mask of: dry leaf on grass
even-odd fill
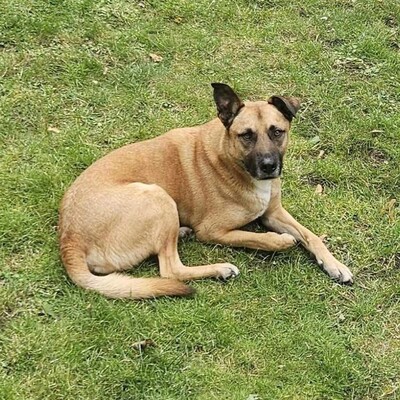
[[[343,322],[346,318],[344,314],[340,312],[338,316],[338,318],[339,322]]]
[[[151,339],[146,339],[139,341],[132,344],[132,347],[136,350],[142,351],[146,348],[151,346],[155,346],[155,344],[153,340]]]
[[[149,56],[151,60],[152,61],[156,63],[158,63],[162,61],[163,59],[162,57],[154,53],[150,53]]]
[[[395,220],[395,209],[396,199],[393,198],[386,204],[384,208],[384,212],[387,212],[390,222]]]
[[[318,195],[322,195],[323,193],[323,186],[321,184],[317,184],[317,185],[315,189],[315,194]]]
[[[384,133],[384,130],[379,129],[375,129],[369,132],[374,136],[377,136]]]
[[[47,129],[47,131],[53,133],[58,133],[56,134],[60,133],[60,130],[59,129],[55,127],[49,126]]]

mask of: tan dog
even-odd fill
[[[352,275],[349,269],[333,257],[319,238],[296,221],[281,205],[281,186],[279,177],[282,169],[282,161],[288,142],[288,134],[292,119],[298,110],[299,103],[297,99],[274,96],[267,101],[243,103],[229,86],[218,83],[212,84],[219,117],[203,125],[173,130],[157,138],[125,146],[112,152],[96,162],[81,174],[64,196],[60,211],[60,243],[62,259],[70,278],[79,286],[96,291],[113,298],[146,298],[165,295],[190,295],[194,290],[180,281],[212,277],[226,279],[240,274],[236,266],[226,263],[191,267],[183,266],[176,249],[179,233],[191,226],[199,240],[233,246],[272,251],[287,249],[299,241],[315,256],[318,263],[333,278],[343,283],[352,283]],[[118,273],[139,263],[151,255],[158,255],[161,278],[134,278]],[[275,232],[255,233],[239,229],[260,217],[263,225]]]

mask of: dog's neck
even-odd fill
[[[271,188],[271,180],[260,180],[254,179],[252,180],[254,185],[260,193],[261,192],[270,192]]]

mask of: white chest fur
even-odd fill
[[[272,184],[270,180],[254,180],[254,184],[255,188],[254,193],[255,199],[258,204],[260,207],[260,212],[258,216],[262,215],[266,210],[268,207],[270,201],[271,195],[271,188]]]

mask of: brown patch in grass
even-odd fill
[[[313,173],[311,173],[301,176],[300,180],[305,183],[306,183],[311,186],[315,187],[318,185],[320,185],[325,188],[334,188],[337,186],[337,182],[334,182],[334,181],[324,177],[317,175]]]
[[[373,163],[376,164],[388,163],[389,159],[388,155],[382,150],[375,148],[368,150],[368,155]]]
[[[396,28],[398,27],[398,23],[397,18],[393,15],[388,15],[385,19],[384,21],[385,25],[391,28]]]

